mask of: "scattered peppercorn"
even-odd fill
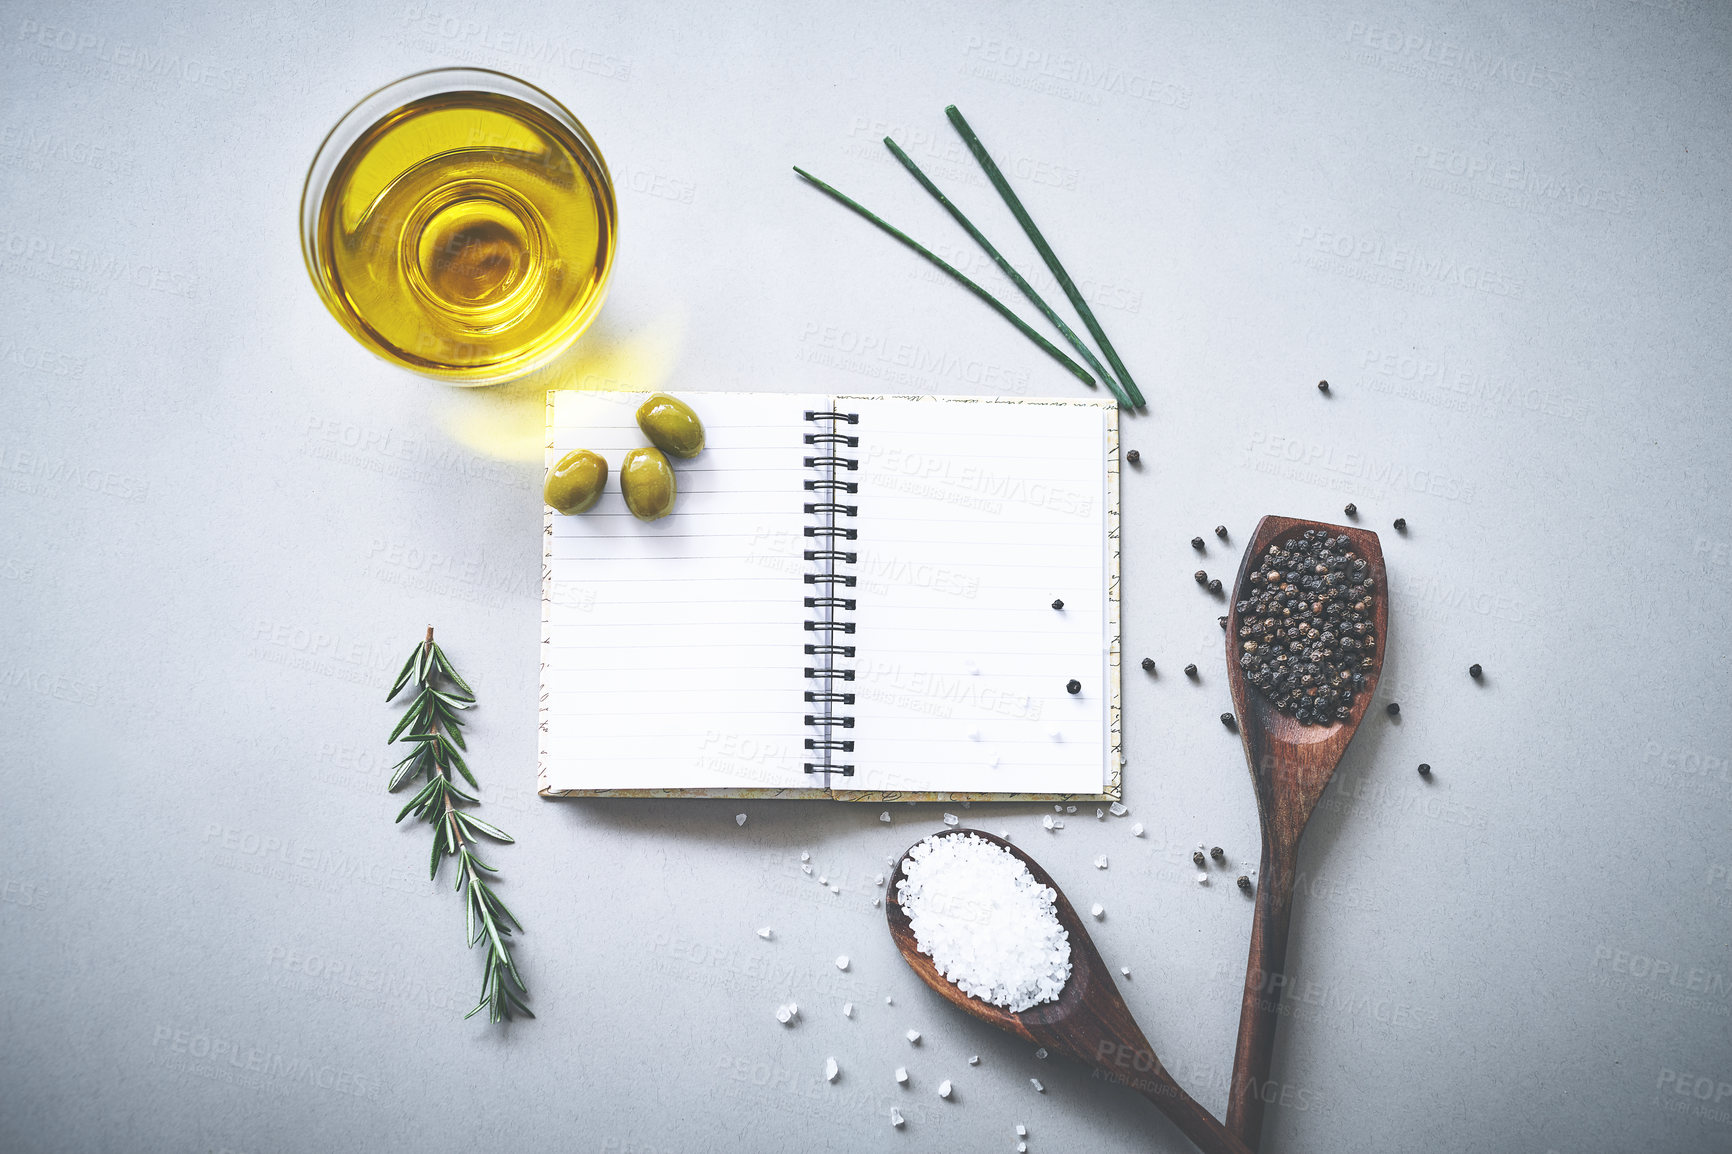
[[[1194,580],[1200,585],[1206,584],[1208,577],[1206,571],[1200,569],[1194,573]]]
[[[1429,778],[1431,771],[1430,765],[1426,763],[1420,763],[1418,767],[1418,772],[1420,776]]]
[[[1228,535],[1227,528],[1223,525],[1216,525],[1214,532],[1217,538],[1225,540]]]
[[[1205,548],[1205,543],[1202,537],[1198,536],[1191,539],[1191,544],[1194,549],[1202,552]]]
[[[1209,852],[1212,859],[1218,863],[1224,862],[1224,851],[1220,846],[1214,846]]]
[[[1073,679],[1066,683],[1066,689],[1069,694],[1075,695],[1080,693],[1082,687],[1080,681]]]
[[[1055,610],[1062,610],[1064,607],[1064,602],[1060,599],[1055,599],[1051,604],[1051,608]]]
[[[1386,707],[1386,711],[1389,716],[1397,716],[1400,712],[1400,705],[1396,702],[1390,702]]]
[[[1195,679],[1199,676],[1196,664],[1187,664],[1184,668],[1184,673],[1190,678]]]
[[[1483,672],[1481,665],[1477,663],[1470,666],[1468,671],[1471,677],[1477,680],[1482,678]]]
[[[1197,850],[1193,854],[1192,860],[1196,866],[1200,869],[1205,867],[1206,863],[1204,855],[1201,850]]]
[[[1375,599],[1378,595],[1368,563],[1350,548],[1348,536],[1308,529],[1302,534],[1272,545],[1248,567],[1245,599],[1237,601],[1236,657],[1246,677],[1277,709],[1306,725],[1332,725],[1350,717],[1356,698],[1367,689],[1368,671],[1376,665]]]
[[[1140,463],[1140,452],[1134,448],[1126,452],[1126,458],[1127,462],[1133,465]]]
[[[1317,386],[1318,390],[1326,394],[1329,392],[1329,384],[1327,380],[1320,380]]]
[[[1247,893],[1251,893],[1252,885],[1249,878],[1244,875],[1237,877],[1237,884],[1240,889]]]
[[[1141,660],[1141,668],[1146,672],[1153,674],[1156,670],[1156,664],[1152,658],[1146,657]]]
[[[1236,720],[1232,713],[1224,713],[1220,715],[1221,724],[1230,731],[1237,732],[1237,725]]]
[[[1344,514],[1349,517],[1354,517],[1358,514],[1356,504],[1350,502],[1343,509]]]
[[[1406,532],[1407,524],[1404,517],[1397,517],[1393,523],[1393,527],[1399,532]]]
[[[1217,619],[1220,627],[1224,630],[1227,628],[1228,620],[1227,616],[1221,616]]]
[[[1217,577],[1208,581],[1206,587],[1209,592],[1213,594],[1220,594],[1223,588],[1222,583]]]

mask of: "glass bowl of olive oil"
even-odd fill
[[[299,213],[303,253],[316,289],[333,315],[362,344],[388,361],[457,385],[481,385],[511,379],[546,364],[579,337],[601,308],[617,243],[617,209],[611,176],[593,139],[576,117],[546,92],[501,72],[449,67],[410,75],[367,96],[345,115],[322,143],[308,173]]]

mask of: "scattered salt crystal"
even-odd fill
[[[1058,813],[1062,812],[1062,806],[1055,804],[1053,807],[1054,812]]]
[[[787,1008],[791,1016],[798,1016],[799,1012],[799,1009],[796,1003],[791,1002],[787,1004]]]
[[[1091,915],[1097,919],[1103,918],[1105,910],[1103,905],[1099,903],[1094,903],[1091,908]]]
[[[885,1005],[893,1005],[893,997],[888,995],[885,998]]]
[[[996,754],[987,755],[986,762],[989,768],[996,768],[1000,763],[1000,757]]]
[[[1131,831],[1134,837],[1142,837],[1144,833],[1144,827],[1142,823],[1134,823],[1131,829]]]
[[[1194,876],[1198,885],[1207,885],[1209,882],[1209,875],[1205,872],[1200,871]]]
[[[967,736],[970,740],[979,741],[981,737],[981,731],[976,727],[971,727],[966,731]]]
[[[1129,978],[1131,972],[1129,967],[1120,967],[1120,971],[1123,977]]]
[[[1066,812],[1073,814],[1077,812],[1078,807],[1074,805],[1066,806]]]
[[[1129,812],[1127,807],[1120,802],[1116,801],[1109,805],[1109,812],[1116,816],[1122,816]]]
[[[791,1023],[793,1015],[789,1008],[785,1005],[778,1007],[775,1013],[776,1019],[781,1023],[785,1025]]]
[[[772,936],[772,929],[768,926],[759,928],[756,932],[759,938],[769,940]]]
[[[1018,1154],[1026,1154],[1027,1150],[1027,1143],[1024,1141],[1019,1141],[1017,1147]]]
[[[844,1017],[852,1018],[853,1014],[854,1004],[851,1002],[845,1002],[842,1008],[842,1013]]]
[[[846,971],[849,967],[849,959],[847,955],[839,955],[835,960],[836,967],[840,970]]]
[[[1097,808],[1096,815],[1098,821],[1104,821],[1105,813],[1101,808]]]
[[[872,906],[878,909],[881,905],[881,899],[875,896],[872,900]]]
[[[1054,828],[1059,829],[1065,828],[1065,822],[1062,820],[1056,820],[1054,823]]]
[[[879,820],[884,823],[888,823],[892,820],[889,811],[882,811],[879,817]]]
[[[980,1061],[979,1055],[972,1055],[968,1060],[969,1065],[978,1065]]]
[[[906,1084],[908,1080],[908,1074],[905,1067],[898,1067],[895,1071],[895,1080],[900,1084]]]
[[[1025,1124],[1018,1123],[1016,1126],[1016,1134],[1019,1138],[1023,1138],[1027,1136],[1027,1130]]]
[[[743,813],[738,813],[735,817],[737,825],[742,826],[747,822],[747,814]]]
[[[950,826],[958,825],[960,819],[957,815],[947,812],[943,814],[943,823]]]
[[[1097,869],[1104,870],[1108,868],[1108,856],[1104,854],[1099,856],[1094,860],[1094,864]]]
[[[840,889],[839,885],[833,884],[829,886],[830,891],[834,894],[840,894]]]
[[[978,675],[980,671],[978,664],[972,660],[965,660],[963,664],[965,671],[971,675]]]
[[[920,952],[932,958],[937,971],[967,994],[1016,1013],[1058,998],[1071,972],[1071,945],[1054,911],[1055,891],[1037,882],[1020,857],[971,833],[926,839],[907,853],[897,891]]]
[[[812,866],[809,864],[802,864],[801,868],[804,873],[808,874],[812,874],[813,870]]]
[[[831,1057],[826,1060],[825,1067],[825,1077],[827,1081],[833,1082],[837,1079],[839,1072],[838,1063],[834,1057]]]
[[[952,1084],[950,1080],[945,1080],[940,1083],[937,1092],[941,1098],[948,1099],[951,1097],[952,1089]]]
[[[821,885],[829,885],[829,879],[824,875],[818,875],[818,883]]]
[[[1044,1093],[1044,1087],[1039,1079],[1030,1077],[1030,1081],[1036,1092]]]
[[[905,1035],[910,1044],[917,1044],[921,1036],[919,1032],[910,1028]]]
[[[1046,1048],[1038,1048],[1035,1052],[1035,1056],[1037,1059],[1044,1060],[1048,1055]]]
[[[802,862],[810,861],[810,855],[808,851],[802,851],[800,855]]]
[[[874,884],[877,886],[883,886],[885,883],[885,876],[881,873],[874,876]]]
[[[898,1110],[893,1106],[889,1111],[889,1116],[890,1124],[894,1127],[901,1128],[904,1124],[904,1119]]]
[[[1054,741],[1062,741],[1063,737],[1062,730],[1053,728],[1048,731],[1049,738]]]
[[[998,835],[1003,840],[1010,841],[1010,833],[1006,830],[1001,830]]]
[[[1050,815],[1045,815],[1043,818],[1042,824],[1045,829],[1050,830],[1054,829],[1055,825],[1053,817]]]

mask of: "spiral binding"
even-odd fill
[[[821,471],[821,476],[804,481],[804,489],[816,497],[803,505],[806,514],[821,518],[820,523],[806,526],[803,534],[815,544],[803,553],[805,561],[817,563],[816,571],[805,574],[804,582],[815,590],[804,598],[804,607],[818,611],[803,624],[806,631],[824,636],[804,645],[805,654],[819,660],[804,669],[804,676],[817,686],[804,692],[804,701],[824,706],[822,713],[805,714],[804,723],[817,732],[804,740],[804,748],[823,759],[804,762],[804,772],[854,776],[855,765],[837,763],[834,755],[853,752],[854,741],[836,735],[855,726],[855,716],[840,714],[838,707],[853,706],[856,695],[837,686],[855,681],[856,670],[839,666],[837,661],[855,658],[856,647],[837,640],[855,634],[855,623],[837,616],[856,609],[856,600],[837,591],[856,588],[857,577],[840,569],[857,563],[857,553],[837,547],[839,542],[857,541],[858,531],[837,521],[857,516],[858,506],[839,499],[858,492],[858,483],[841,478],[840,473],[857,471],[859,460],[842,455],[844,450],[858,448],[858,437],[840,430],[839,426],[858,425],[858,414],[829,411],[805,411],[805,420],[818,423],[823,431],[805,433],[804,444],[824,447],[804,459],[805,467]]]

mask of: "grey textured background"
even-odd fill
[[[1732,1149],[1732,719],[1727,270],[1732,14],[1721,0],[1337,4],[772,5],[672,13],[634,4],[165,5],[7,3],[0,10],[0,762],[7,820],[0,880],[0,1148],[23,1151],[284,1151],[458,1149],[472,1142],[590,1151],[1013,1150],[1019,1120],[1034,1152],[1189,1148],[1143,1101],[948,1013],[897,960],[871,899],[873,871],[939,820],[939,808],[759,803],[542,803],[533,796],[540,469],[495,455],[534,436],[522,390],[458,395],[372,360],[323,312],[300,263],[294,219],[303,171],[324,131],[363,92],[409,71],[461,61],[505,69],[551,89],[595,132],[620,186],[623,246],[603,321],[548,381],[647,387],[1065,394],[1077,386],[986,309],[792,178],[800,162],[955,254],[966,242],[877,144],[892,133],[1023,263],[1032,256],[941,118],[953,99],[969,114],[1089,292],[1152,405],[1124,434],[1145,458],[1123,494],[1127,658],[1156,657],[1159,679],[1126,678],[1127,818],[1041,832],[1038,806],[980,807],[966,819],[1013,832],[1079,900],[1108,905],[1096,937],[1161,1055],[1207,1106],[1223,1108],[1251,909],[1225,875],[1199,888],[1186,857],[1199,840],[1254,857],[1256,820],[1237,742],[1215,719],[1226,704],[1216,604],[1192,585],[1189,537],[1224,521],[1235,536],[1204,563],[1225,573],[1261,513],[1335,517],[1350,498],[1382,534],[1395,594],[1385,693],[1405,706],[1398,723],[1375,715],[1345,761],[1307,838],[1267,1150],[1587,1151]],[[520,839],[492,856],[527,930],[519,951],[539,1019],[502,1030],[463,1020],[480,980],[455,894],[425,881],[426,831],[390,825],[385,681],[429,620],[481,694],[471,739],[489,816]],[[843,890],[834,896],[798,872],[803,848]]]

